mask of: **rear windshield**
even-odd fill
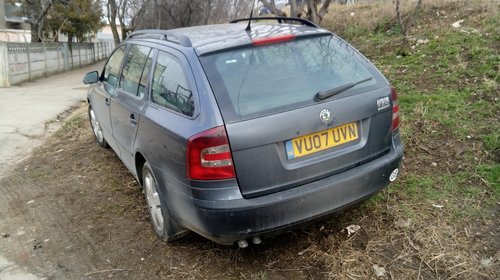
[[[320,91],[324,91],[375,76],[373,68],[363,59],[346,43],[334,36],[311,37],[298,39],[284,43],[245,47],[207,55],[200,58],[202,64],[211,85],[224,118],[226,122],[232,122],[279,112],[315,103],[314,96]],[[346,92],[358,90],[376,83],[376,79],[371,79]]]

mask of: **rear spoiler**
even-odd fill
[[[229,23],[235,23],[244,21],[248,21],[269,20],[275,20],[279,23],[288,23],[297,22],[303,25],[316,28],[319,28],[319,26],[312,22],[306,19],[294,17],[290,17],[278,16],[276,17],[260,17],[244,18],[231,20]]]

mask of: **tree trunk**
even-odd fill
[[[120,42],[120,36],[118,32],[116,23],[117,13],[117,8],[115,0],[108,0],[107,6],[108,10],[108,20],[110,24],[111,29],[115,43],[117,46]]]
[[[290,17],[297,17],[298,15],[297,5],[296,0],[291,0],[289,1],[290,5]]]
[[[70,56],[72,57],[72,45],[74,34],[72,33],[68,33],[68,48]]]
[[[403,36],[403,40],[402,44],[403,52],[407,49],[408,45],[408,40],[407,31],[403,21],[402,18],[400,10],[400,0],[395,0],[396,9],[396,13],[397,17],[401,30]]]
[[[316,1],[314,0],[307,0],[307,12],[306,14],[308,19],[314,22],[317,22],[318,18],[317,14],[317,10]]]
[[[41,13],[36,18],[32,17],[31,27],[32,33],[32,42],[42,42],[43,40],[43,36],[42,32],[43,28],[43,20],[52,6],[52,1],[49,1],[48,5],[44,7],[44,3],[42,0],[41,5]],[[35,34],[35,40],[33,40],[33,34]]]
[[[333,1],[329,0],[325,0],[318,13],[318,22],[316,23],[320,24],[323,18],[327,13],[331,2]]]
[[[274,0],[261,0],[262,3],[264,7],[265,7],[271,11],[277,16],[285,16],[287,15],[276,7],[275,2]]]

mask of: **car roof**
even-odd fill
[[[201,55],[225,49],[252,44],[255,39],[286,35],[293,35],[297,37],[330,34],[332,33],[324,29],[303,25],[280,23],[270,23],[252,22],[250,31],[246,31],[247,23],[236,23],[208,25],[180,28],[165,30],[150,30],[136,31],[129,36],[130,39],[151,38],[170,41],[185,47],[190,47],[194,48],[197,54]],[[156,37],[146,35],[156,35]],[[157,37],[161,35],[165,37]]]

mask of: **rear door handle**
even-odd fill
[[[109,98],[105,98],[105,103],[108,107],[110,105],[110,101]]]
[[[130,124],[133,126],[137,125],[137,121],[134,114],[131,114],[129,118]]]

